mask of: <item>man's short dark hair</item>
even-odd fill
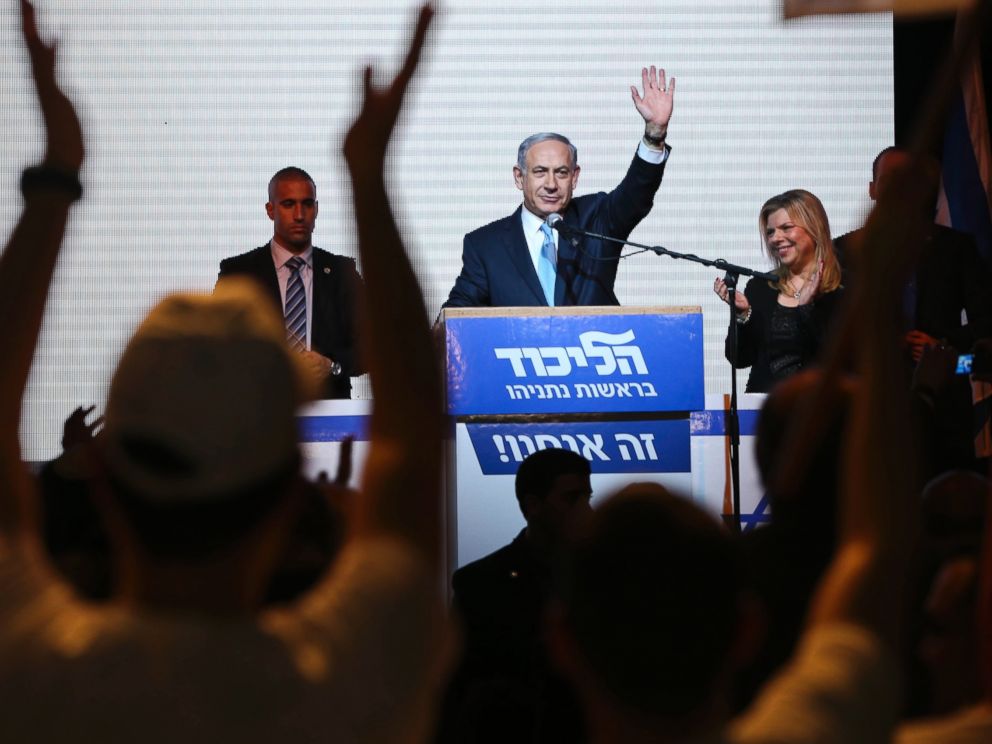
[[[274,187],[277,183],[283,180],[294,179],[300,179],[308,181],[316,188],[314,179],[303,169],[295,166],[290,166],[281,169],[274,174],[269,181],[268,188],[269,199],[271,200]]]
[[[675,496],[658,484],[642,483],[629,485],[598,508],[574,541],[560,568],[557,584],[566,622],[585,662],[602,685],[624,706],[656,716],[677,718],[698,710],[713,692],[718,675],[725,669],[737,626],[741,575],[736,543],[717,520],[686,499]]]
[[[529,456],[522,462],[517,472],[515,482],[515,490],[518,501],[522,503],[524,496],[529,495],[543,498],[547,496],[559,476],[568,474],[591,475],[591,466],[587,459],[572,451],[558,448],[542,449]]]
[[[878,166],[883,157],[890,153],[896,152],[907,153],[908,155],[909,151],[905,148],[897,145],[893,145],[885,148],[877,154],[872,163],[872,180],[875,181],[878,177]]]
[[[939,183],[940,173],[940,161],[936,156],[929,152],[920,153],[919,160],[924,169],[923,173],[928,178]],[[908,156],[913,155],[913,151],[908,148],[896,145],[892,145],[885,148],[878,153],[872,163],[872,177],[873,181],[878,181],[878,168],[881,161],[885,156],[891,153],[901,153]]]

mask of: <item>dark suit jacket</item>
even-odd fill
[[[968,353],[975,340],[992,335],[992,289],[989,269],[979,255],[973,238],[969,234],[934,224],[934,232],[924,244],[916,272],[916,303],[913,327],[939,340],[945,339],[961,353]],[[857,244],[863,234],[861,229],[835,239],[835,247],[845,275],[844,283],[848,285],[852,269],[850,255],[853,245]],[[961,320],[962,309],[967,313],[968,323],[962,327]]]
[[[464,239],[463,268],[443,307],[510,306],[548,306],[529,252],[520,217],[521,206],[513,214],[467,234]],[[573,198],[562,217],[565,225],[626,240],[632,230],[649,212],[664,172],[664,164],[651,164],[635,155],[627,174],[617,188],[609,193],[600,193]],[[558,277],[555,288],[555,304],[559,306],[620,304],[613,291],[621,245],[580,237],[572,238],[561,234],[558,245]]]
[[[551,592],[550,568],[536,556],[522,531],[510,544],[456,571],[452,580],[454,606],[464,626],[464,653],[445,700],[438,742],[458,744],[469,741],[532,742],[539,744],[581,744],[584,740],[581,709],[569,686],[552,670],[545,648],[543,614]]]
[[[315,247],[313,251],[313,287],[311,329],[311,349],[341,364],[343,372],[338,376],[328,376],[325,392],[326,398],[350,398],[351,388],[350,377],[362,373],[356,338],[355,325],[356,303],[364,287],[353,259],[336,255]],[[266,244],[249,252],[222,260],[220,264],[219,279],[229,276],[249,276],[258,280],[282,316],[283,310],[276,269],[271,254],[270,246]]]
[[[915,274],[915,300],[914,317],[910,319],[912,327],[951,345],[960,353],[968,353],[977,339],[992,336],[992,278],[988,267],[979,254],[973,237],[966,233],[934,224],[932,233],[923,244]],[[972,393],[968,377],[955,378],[930,406],[920,406],[922,425],[930,471],[933,475],[951,468],[974,467],[974,442]],[[834,241],[842,267],[852,282],[857,281],[856,266],[851,255],[855,246],[861,246],[864,231],[856,230]],[[961,323],[962,309],[967,315],[967,325]],[[908,369],[916,366],[907,354]]]

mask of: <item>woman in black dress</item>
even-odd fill
[[[752,367],[745,392],[768,392],[775,383],[793,374],[812,362],[821,347],[842,294],[840,269],[834,250],[827,216],[819,199],[810,192],[796,189],[773,197],[762,206],[759,216],[759,227],[766,252],[774,262],[778,282],[754,278],[735,297],[738,346],[735,355],[728,332],[725,351],[727,357],[737,368]],[[729,298],[724,280],[717,278],[713,289],[726,303]]]

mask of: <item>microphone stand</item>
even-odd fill
[[[588,231],[566,225],[560,215],[554,214],[547,218],[548,225],[562,233],[578,235],[622,245],[627,245],[679,260],[685,260],[705,266],[719,269],[725,272],[724,280],[727,287],[730,316],[729,334],[731,343],[731,393],[729,409],[726,413],[726,430],[730,443],[730,459],[733,511],[731,517],[732,527],[736,533],[742,532],[740,497],[740,465],[739,458],[740,434],[737,389],[738,324],[736,320],[735,298],[738,279],[742,275],[774,281],[779,281],[775,274],[757,271],[729,263],[723,259],[710,260],[693,254],[684,254],[658,246],[650,246]]]

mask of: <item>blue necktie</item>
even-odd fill
[[[541,252],[538,262],[538,277],[545,295],[548,305],[552,307],[555,305],[554,296],[557,273],[556,268],[556,248],[551,227],[545,223],[541,225],[541,230],[544,236]]]
[[[287,331],[287,340],[293,350],[306,350],[307,322],[306,296],[301,271],[306,262],[300,256],[294,256],[287,261],[286,265],[290,268],[291,272],[287,285],[284,317]]]

